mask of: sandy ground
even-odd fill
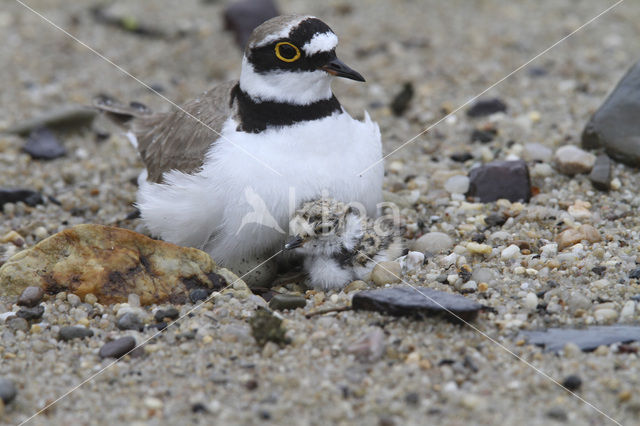
[[[430,231],[447,232],[457,245],[405,279],[409,282],[455,292],[454,286],[436,281],[451,260],[492,271],[489,289],[467,295],[496,309],[496,313],[482,314],[475,325],[496,342],[471,329],[435,320],[396,319],[377,314],[349,312],[306,319],[304,313],[314,308],[345,305],[351,294],[308,294],[307,308],[283,314],[292,343],[284,348],[256,346],[246,323],[260,299],[222,296],[147,345],[145,356],[122,360],[35,418],[29,424],[355,424],[546,424],[553,422],[596,425],[613,423],[598,410],[624,424],[635,424],[640,414],[640,365],[634,343],[627,352],[605,347],[588,354],[570,350],[558,356],[521,343],[518,329],[595,323],[597,309],[612,309],[616,314],[602,322],[638,323],[638,310],[623,318],[621,309],[640,289],[627,273],[638,265],[639,229],[638,171],[618,164],[613,171],[621,186],[608,194],[593,190],[586,176],[533,173],[533,183],[541,192],[523,207],[506,204],[467,205],[442,189],[451,172],[465,174],[476,162],[521,157],[524,144],[536,142],[553,149],[568,143],[577,144],[585,122],[640,52],[640,4],[628,0],[487,93],[508,104],[507,114],[471,120],[461,110],[386,160],[385,189],[402,202],[415,235]],[[340,37],[339,56],[365,76],[368,84],[337,81],[333,90],[353,116],[363,117],[365,108],[380,125],[387,154],[557,41],[611,5],[604,1],[335,1],[281,0],[283,12],[313,14],[326,21]],[[161,1],[116,5],[174,37],[145,38],[94,22],[89,9],[96,2],[28,1],[29,5],[134,75],[180,104],[212,85],[238,76],[241,56],[230,35],[222,31],[221,11],[225,2]],[[0,136],[0,186],[33,188],[62,202],[30,209],[21,204],[6,206],[0,220],[0,236],[17,229],[29,245],[78,222],[111,224],[131,211],[140,164],[128,142],[116,133],[101,143],[87,130],[61,136],[69,155],[51,162],[34,161],[20,151],[22,138]],[[65,104],[88,104],[99,92],[145,103],[156,110],[170,109],[166,102],[16,2],[6,0],[0,9],[0,60],[2,72],[0,123],[3,127]],[[18,424],[108,364],[95,354],[107,338],[129,334],[141,341],[153,332],[119,332],[114,319],[119,307],[73,306],[61,298],[48,301],[42,325],[23,333],[0,324],[0,376],[15,381],[19,396],[4,409],[0,422]],[[597,228],[604,240],[542,261],[522,254],[504,260],[500,252],[514,241],[530,241],[533,256],[540,247],[554,239],[562,223],[575,224],[566,209],[578,199],[591,202],[590,216],[580,220]],[[494,252],[486,257],[470,255],[463,247],[483,227],[481,216],[510,209],[518,212],[512,221],[485,233]],[[386,350],[380,361],[360,362],[344,348],[375,327],[384,329]],[[97,334],[91,339],[64,344],[55,339],[59,327],[86,319],[91,308],[100,312],[87,320]],[[416,95],[404,116],[394,118],[387,105],[407,80],[414,84]],[[472,129],[490,121],[500,130],[495,140],[487,145],[469,142]],[[531,367],[559,381],[572,373],[582,378],[578,400]],[[544,290],[545,313],[527,308],[526,295]],[[459,164],[448,157],[468,151],[475,159]],[[0,300],[0,313],[12,309],[12,300]],[[505,352],[496,341],[513,351],[521,360]],[[603,277],[591,270],[604,265]],[[136,230],[137,221],[122,224]],[[550,279],[560,284],[551,290]]]

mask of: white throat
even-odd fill
[[[242,62],[242,67],[239,84],[241,89],[256,100],[279,102],[300,105],[307,105],[314,102],[328,99],[332,97],[331,86],[332,76],[323,70],[311,71],[274,71],[262,74],[256,72],[245,56]]]

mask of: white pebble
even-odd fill
[[[449,193],[454,194],[465,194],[468,190],[470,181],[468,177],[463,175],[458,175],[450,178],[445,182],[444,187]]]
[[[517,245],[513,244],[502,250],[501,254],[501,258],[504,259],[511,259],[515,257],[520,251],[520,249]]]
[[[538,298],[535,293],[529,292],[525,297],[524,303],[527,308],[531,310],[535,309],[537,307],[538,303]]]
[[[624,321],[632,319],[634,317],[636,306],[636,302],[632,300],[626,301],[620,313],[620,321]]]

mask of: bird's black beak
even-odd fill
[[[365,80],[361,74],[349,67],[337,58],[334,58],[328,63],[319,68],[337,77],[342,77],[354,80],[356,81],[365,82]]]
[[[290,239],[286,242],[284,246],[284,250],[291,250],[302,246],[305,240],[301,237],[299,236],[295,236]]]

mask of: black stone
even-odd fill
[[[525,161],[521,160],[515,161],[495,161],[473,169],[469,172],[470,184],[468,194],[466,195],[479,198],[481,202],[492,202],[502,198],[507,199],[512,202],[521,201],[528,202],[531,197],[531,182],[528,167]]]
[[[8,404],[15,399],[17,394],[17,390],[15,386],[11,380],[3,378],[0,378],[0,397],[4,404]]]
[[[0,188],[0,208],[6,203],[16,203],[21,201],[29,206],[33,207],[39,204],[44,204],[44,199],[40,193],[38,192],[26,189],[12,189]]]
[[[563,381],[562,380],[562,385],[566,388],[571,391],[575,391],[579,389],[580,388],[582,384],[582,380],[579,376],[575,375],[570,375],[566,377],[565,377]]]
[[[53,132],[46,128],[39,128],[32,131],[22,149],[22,151],[27,153],[34,159],[49,160],[61,157],[66,155],[66,150],[60,143]]]
[[[209,296],[211,292],[209,290],[200,288],[202,289],[196,289],[192,290],[189,294],[189,299],[190,299],[192,303],[196,303],[200,301],[206,300]]]
[[[506,223],[507,219],[506,215],[501,214],[493,213],[491,214],[485,218],[485,223],[490,227],[498,226],[500,227]]]
[[[276,4],[273,0],[242,0],[233,3],[225,9],[224,14],[225,29],[233,33],[239,48],[244,49],[253,30],[263,22],[279,14]]]
[[[143,331],[144,325],[140,319],[135,313],[131,312],[127,312],[119,318],[116,325],[118,329],[123,330],[132,330]]]
[[[136,342],[134,338],[130,336],[125,336],[109,342],[102,346],[99,352],[99,356],[102,358],[119,358],[123,356],[134,349],[136,345]]]
[[[474,129],[471,135],[471,142],[475,142],[477,141],[483,143],[487,143],[491,142],[495,138],[496,132],[494,131],[481,130],[479,129]]]
[[[36,320],[42,317],[44,313],[45,309],[43,305],[39,305],[32,307],[24,307],[17,311],[16,314],[17,317],[22,318],[26,320]]]
[[[414,90],[412,82],[405,82],[400,92],[396,94],[390,105],[390,107],[395,116],[401,116],[405,112],[409,105],[414,95]]]
[[[565,422],[569,419],[568,418],[566,411],[559,407],[553,407],[546,413],[547,417],[560,422]]]
[[[165,318],[169,318],[170,320],[174,320],[178,318],[179,316],[179,311],[174,307],[164,309],[160,309],[155,313],[154,317],[156,321],[160,322],[164,320]]]
[[[454,161],[463,163],[474,158],[473,155],[467,152],[463,152],[465,153],[454,153],[450,158]]]
[[[19,306],[34,307],[40,303],[44,295],[44,290],[40,287],[34,286],[30,286],[25,288],[19,297],[17,303]]]
[[[397,316],[430,316],[439,315],[452,322],[468,321],[473,320],[484,306],[468,298],[458,295],[444,292],[425,287],[395,287],[357,292],[352,298],[352,309],[357,310],[370,310]]]
[[[276,294],[271,299],[269,302],[269,307],[274,310],[280,310],[291,309],[304,308],[306,305],[306,299],[301,296],[292,295]]]
[[[630,271],[629,276],[630,279],[640,279],[640,268],[637,268]]]
[[[561,328],[550,328],[545,330],[523,331],[522,334],[528,341],[528,343],[544,347],[546,351],[558,352],[562,350],[567,343],[571,342],[577,345],[582,351],[589,352],[595,350],[598,346],[605,345],[610,345],[616,343],[626,343],[640,340],[640,326],[624,325],[614,325],[610,326],[593,326],[581,329]]]
[[[503,101],[497,98],[488,99],[480,100],[476,101],[467,111],[467,115],[470,117],[480,117],[490,115],[499,112],[506,112],[507,106]]]
[[[614,90],[590,119],[585,128],[582,135],[582,146],[587,149],[595,149],[603,147],[609,156],[616,160],[636,167],[640,166],[640,120],[637,119],[640,115],[640,61],[633,65]]]
[[[95,333],[90,329],[79,326],[65,326],[60,329],[58,337],[59,340],[67,341],[75,339],[80,339],[88,337],[92,337]]]
[[[198,402],[199,403],[194,403],[191,407],[191,411],[194,413],[206,413],[209,411],[206,406],[202,403]]]
[[[589,178],[594,188],[604,191],[608,191],[611,187],[612,167],[612,162],[609,157],[605,154],[598,156],[594,165],[594,166],[589,175]]]

